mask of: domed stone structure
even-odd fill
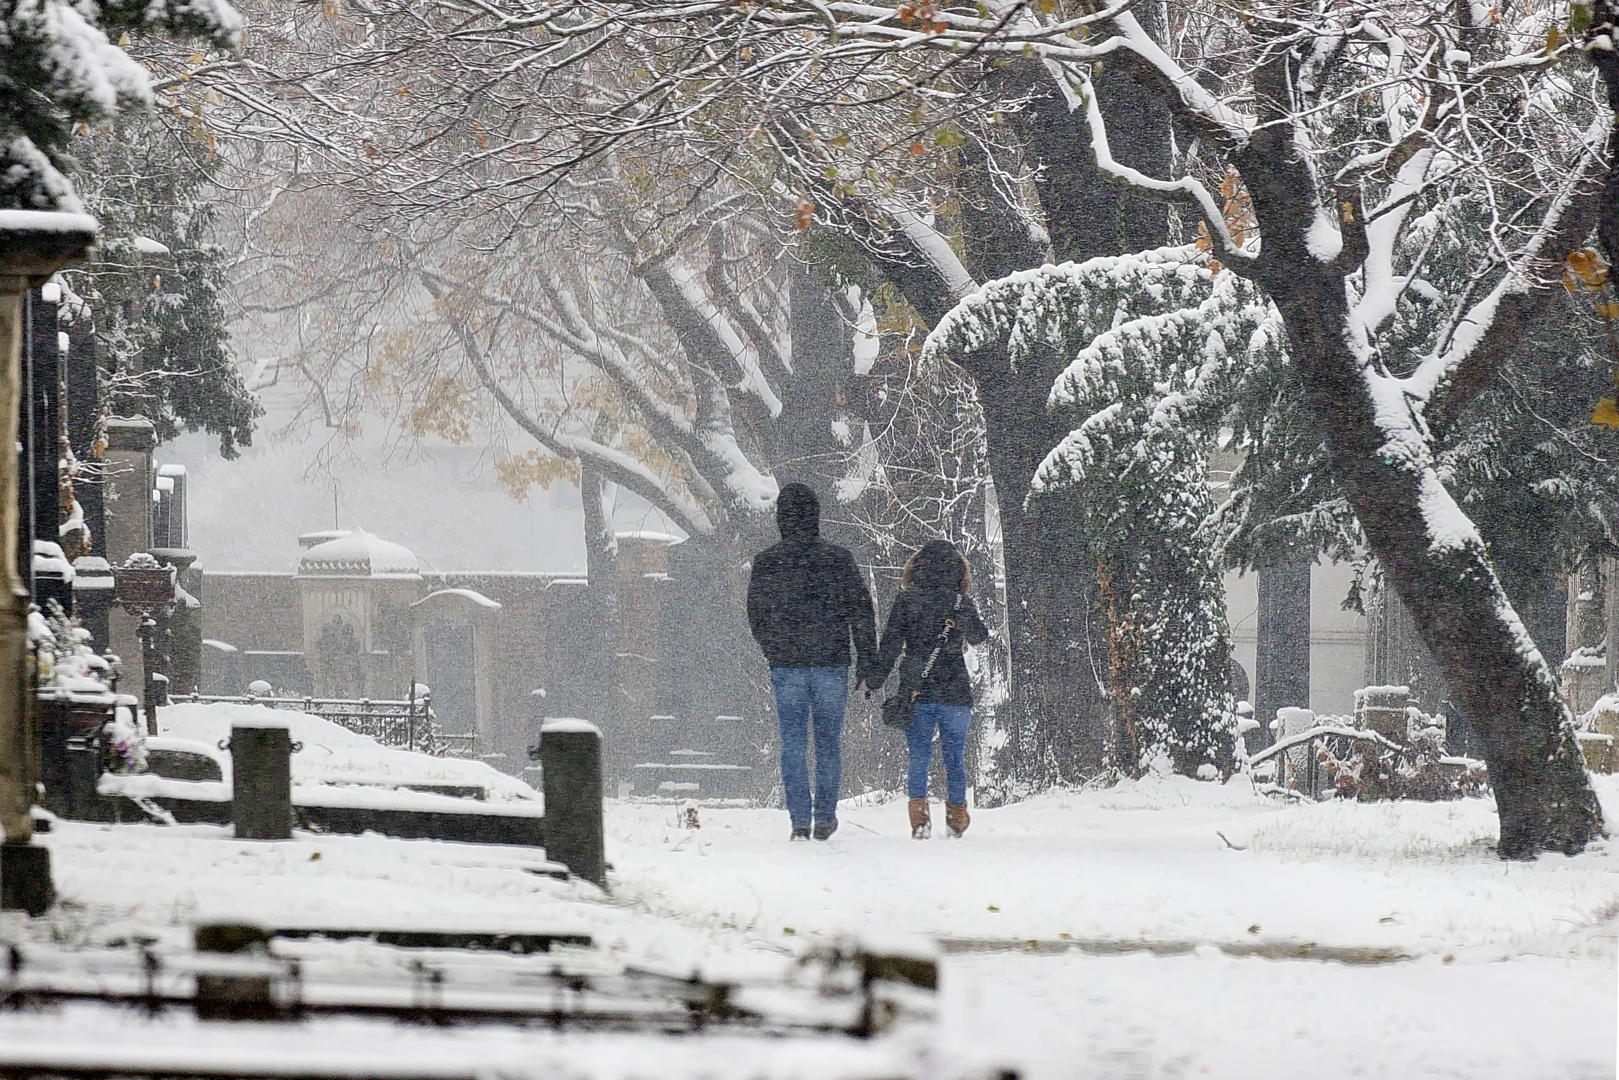
[[[396,698],[405,696],[414,662],[410,629],[410,606],[420,591],[419,561],[409,549],[359,529],[311,545],[300,558],[297,578],[302,602],[304,654],[317,698]]]
[[[415,555],[404,546],[382,539],[359,528],[312,546],[300,557],[299,576],[407,577],[414,580],[419,579],[419,563]]]

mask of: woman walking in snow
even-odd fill
[[[881,686],[900,657],[900,694],[915,701],[912,720],[905,729],[909,755],[908,788],[910,831],[914,839],[931,838],[927,780],[936,732],[946,775],[946,824],[951,836],[960,837],[969,825],[965,753],[971,718],[972,689],[964,658],[964,644],[984,643],[989,633],[968,593],[972,578],[966,561],[947,541],[935,540],[927,542],[907,563],[902,578],[902,589],[890,610],[882,636],[875,667],[868,673],[867,686]]]

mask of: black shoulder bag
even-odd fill
[[[934,647],[922,670],[916,688],[908,690],[902,685],[881,704],[882,723],[888,727],[900,729],[907,728],[914,718],[914,707],[930,675],[951,631],[956,625],[954,615],[959,610],[962,595],[958,592],[950,614],[945,620]]]

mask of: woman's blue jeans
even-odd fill
[[[926,798],[928,793],[928,774],[935,731],[937,730],[946,777],[947,803],[954,805],[965,805],[967,784],[965,754],[971,719],[971,706],[930,703],[917,703],[914,708],[913,720],[905,730],[909,754],[908,797],[912,799]]]
[[[778,714],[781,740],[780,763],[784,793],[793,829],[808,829],[812,822],[829,826],[837,821],[837,805],[841,783],[841,739],[849,687],[848,667],[810,668],[771,667],[770,677]],[[815,751],[815,787],[812,801],[806,756],[812,720]]]

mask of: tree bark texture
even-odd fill
[[[1347,343],[1348,312],[1343,280],[1330,272],[1299,273],[1306,260],[1298,258],[1286,287],[1272,275],[1267,283],[1284,317],[1292,355],[1304,375],[1308,397],[1323,426],[1332,466],[1390,583],[1400,595],[1483,745],[1500,818],[1499,852],[1504,858],[1530,857],[1542,849],[1576,853],[1600,831],[1601,817],[1554,673],[1535,648],[1495,575],[1482,542],[1436,545],[1425,518],[1423,487],[1440,485],[1431,461],[1415,468],[1382,452],[1387,439],[1359,362]]]
[[[1071,358],[1044,351],[1036,368],[1014,370],[1003,354],[961,358],[977,385],[987,424],[991,470],[1000,502],[1012,653],[1009,717],[1012,740],[1006,762],[1013,781],[1036,786],[1081,782],[1103,768],[1111,713],[1105,688],[1109,652],[1097,607],[1097,570],[1076,557],[1079,534],[1070,501],[1081,494],[1049,494],[1030,504],[1031,482],[1040,462],[1069,432],[1069,424],[1050,415],[1047,405],[1053,383]],[[974,210],[962,217],[967,266],[978,280],[989,280],[1048,262],[1080,261],[1157,247],[1169,238],[1166,206],[1135,197],[1106,182],[1094,163],[1085,118],[1071,111],[1039,59],[1024,58],[991,70],[990,77],[1009,100],[1027,95],[1029,106],[1013,116],[1028,164],[1032,166],[1050,251],[995,194],[987,163],[966,155],[958,183]],[[1118,126],[1117,155],[1145,171],[1162,174],[1170,163],[1170,113],[1152,94],[1119,71],[1106,71],[1097,79],[1096,91]]]
[[[1010,739],[1001,752],[1001,767],[1014,790],[1083,781],[1103,768],[1109,713],[1103,683],[1106,647],[1095,619],[1095,569],[1075,558],[1075,527],[1062,495],[1028,503],[1034,470],[1069,429],[1046,410],[1051,387],[1068,360],[1051,352],[1033,369],[1013,369],[1003,352],[957,358],[975,382],[986,425],[990,468],[1000,509],[1011,652],[1008,700],[1002,710]],[[1040,61],[1028,57],[986,70],[1008,100],[1028,96],[1029,108],[1013,117],[1028,163],[1037,169],[1035,182],[1046,236],[1013,211],[996,190],[986,152],[973,144],[963,148],[957,182],[962,211],[964,264],[977,281],[989,280],[1051,261],[1080,260],[1160,246],[1167,239],[1167,214],[1163,205],[1137,199],[1108,184],[1095,167],[1084,118],[1071,113]],[[1170,145],[1170,112],[1122,72],[1104,77],[1097,91],[1132,122],[1122,151],[1143,169],[1167,169]],[[946,283],[928,269],[926,260],[872,256],[875,267],[901,290],[925,323],[933,326],[956,302]]]

